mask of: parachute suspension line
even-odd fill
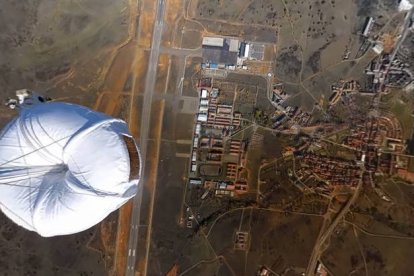
[[[4,185],[9,186],[34,189],[39,191],[48,190],[47,188],[35,187],[31,187],[31,177],[27,168],[27,178],[22,178],[18,180],[14,181],[10,181],[6,183],[0,183],[0,185]],[[25,157],[35,153],[41,150],[57,143],[68,138],[73,135],[68,135],[43,146],[38,148],[32,151],[22,155],[13,159],[7,161],[1,164],[0,163],[0,168],[4,167],[4,166],[21,158],[25,159]],[[94,193],[92,194],[86,193],[76,192],[69,190],[67,190],[68,193],[82,195],[98,197],[102,197],[111,196],[118,197],[118,194],[110,194],[99,191],[91,187],[83,175],[82,177],[87,185]],[[11,184],[18,182],[25,179],[29,179],[29,186],[25,185]],[[79,170],[79,167],[71,156],[70,156],[72,160],[75,164]],[[32,207],[31,195],[29,195],[30,204]],[[20,137],[17,137],[20,146],[21,147]]]
[[[0,163],[0,168],[6,165],[19,159],[37,152],[38,151],[48,147],[63,140],[68,138],[73,135],[68,135],[55,141],[51,143],[36,149],[32,151],[15,158],[7,161],[1,164]]]
[[[65,192],[72,194],[83,195],[87,196],[100,197],[109,197],[113,196],[114,197],[118,197],[118,193],[117,195],[111,194],[104,194],[106,195],[100,194],[94,193],[94,194],[78,192],[68,190]],[[19,182],[25,179],[20,179],[22,180],[11,181],[4,183],[0,183],[0,186],[9,186],[16,187],[27,188],[30,186],[17,184],[11,184]],[[36,189],[40,191],[50,190],[51,189],[38,187]]]
[[[1,177],[0,180],[0,186],[7,186],[23,188],[30,188],[30,186],[28,185],[17,184],[25,180],[31,180],[29,179],[34,177],[29,173],[27,173],[15,180],[10,180],[3,182],[1,182]],[[119,194],[114,194],[97,191],[97,190],[93,188],[92,187],[90,191],[94,193],[89,193],[75,192],[69,188],[64,192],[71,194],[90,196],[103,198],[101,197],[119,197]],[[36,170],[34,174],[36,174],[40,176],[42,173],[46,173],[51,171],[51,169],[49,169],[55,167],[53,166],[34,166],[27,169],[23,168],[20,170],[29,170],[30,168],[34,168],[38,167],[43,169]],[[43,191],[50,190],[50,188],[45,188],[40,186],[35,188],[38,191]]]
[[[40,121],[39,118],[36,118],[38,126],[43,130],[44,134],[48,136],[52,141],[55,141],[55,139],[49,135],[49,133],[45,130]],[[59,157],[52,153],[53,152],[47,151],[49,155],[55,157],[53,158],[59,159]],[[62,149],[62,150],[64,149],[64,145],[62,145],[58,142],[60,141],[56,141],[56,142]],[[33,128],[33,124],[31,123],[30,125],[32,129],[32,132],[35,133],[35,130]],[[38,142],[39,145],[41,145],[41,141],[35,137]]]
[[[105,197],[109,196],[113,197],[117,197],[120,195],[118,194],[112,193],[114,194],[108,193],[107,193],[97,190],[89,185],[89,184],[82,174],[82,177],[89,188],[94,192],[93,194],[77,192],[72,191],[68,190],[67,192],[73,194],[92,196],[99,197]],[[1,164],[0,163],[0,168],[4,167],[4,166],[21,158],[25,158],[27,156],[35,153],[38,151],[48,147],[63,140],[68,138],[73,135],[68,135],[51,143],[36,149],[32,151],[15,158],[7,161]],[[25,185],[11,184],[12,183],[19,182],[24,179],[25,178],[15,181],[10,181],[6,183],[0,183],[0,185],[4,185],[24,188],[28,188],[30,186]],[[31,178],[28,172],[27,175],[28,177],[25,179],[29,179],[30,184],[31,182]],[[48,189],[38,187],[34,189],[42,190],[46,190]],[[79,170],[79,167],[71,156],[70,156],[73,161]],[[19,145],[20,143],[20,138],[19,140]]]
[[[32,193],[33,193],[32,188],[33,188],[32,185],[31,176],[30,176],[28,168],[24,171],[26,171],[26,176],[28,176],[29,184],[29,196],[30,208],[30,212],[32,220],[31,222],[33,226],[34,223],[33,221],[33,217],[34,209],[33,211]],[[19,148],[21,149],[21,153],[23,153],[22,150],[21,140],[19,135],[17,135],[18,145],[19,143]],[[26,162],[26,160],[25,155],[22,155],[24,162]]]
[[[103,195],[108,194],[108,193],[101,191],[95,188],[90,185],[88,180],[85,178],[83,174],[80,174],[80,175],[84,181],[87,187],[94,191],[97,195]],[[70,153],[67,153],[76,167],[80,172],[80,168],[79,166],[76,162],[75,160]],[[114,195],[116,194],[111,194]]]
[[[17,184],[25,180],[29,180],[31,176],[32,178],[31,173],[27,173],[15,180],[10,180],[6,182],[1,182],[0,180],[0,186],[7,186],[23,188],[28,188],[31,186],[27,185]],[[70,189],[70,188],[65,191],[65,192],[71,194],[90,196],[103,198],[101,197],[111,197],[113,196],[118,198],[119,194],[113,194],[101,192],[97,192],[97,190],[92,188],[91,191],[95,192],[93,193],[88,193],[76,192]],[[34,174],[41,175],[42,173],[46,173],[51,171],[51,167],[52,168],[57,166],[31,166],[31,167],[27,169],[33,168],[41,168],[37,170],[36,170]],[[50,188],[45,188],[40,186],[35,188],[38,191],[43,191],[50,190]],[[26,169],[22,167],[21,171],[26,170]]]

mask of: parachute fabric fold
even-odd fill
[[[139,151],[129,132],[125,122],[74,104],[53,102],[22,109],[18,117],[14,118],[0,134],[0,208],[8,217],[21,226],[46,237],[76,233],[87,229],[100,222],[109,214],[134,196],[138,188],[140,165]],[[132,171],[138,172],[132,177]]]

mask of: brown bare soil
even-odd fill
[[[132,199],[130,201],[121,208],[120,208],[119,212],[118,227],[117,232],[116,247],[115,258],[114,275],[125,275],[126,263],[127,258],[126,253],[127,255],[127,249],[129,233],[129,229],[131,217],[132,209]]]
[[[382,40],[384,44],[384,52],[389,53],[391,52],[395,45],[396,40],[395,36],[394,36],[390,34],[386,33],[382,36]]]
[[[154,24],[154,20],[156,11],[156,1],[142,1],[141,6],[142,4],[142,13],[140,16],[139,26],[138,41],[138,45],[142,48],[148,48],[151,46],[152,32]]]
[[[165,16],[164,23],[165,21],[163,35],[162,44],[166,46],[171,46],[174,40],[174,37],[177,36],[181,35],[181,34],[177,28],[176,23],[176,22],[180,17],[183,11],[184,5],[184,1],[178,0],[169,0],[166,4]]]

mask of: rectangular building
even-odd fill
[[[202,122],[206,122],[207,120],[207,114],[205,114],[201,113],[203,114],[198,114],[197,121]]]
[[[208,106],[209,105],[209,101],[206,99],[202,99],[200,102],[200,106]]]
[[[229,51],[232,52],[238,52],[239,50],[239,40],[235,39],[230,39],[229,47]]]
[[[197,148],[198,147],[199,137],[194,137],[193,144],[193,148]]]
[[[200,135],[201,129],[201,124],[199,123],[196,124],[195,133],[196,135]]]
[[[207,89],[201,89],[201,99],[207,99],[208,97],[208,93]]]
[[[249,56],[250,50],[250,46],[251,45],[247,44],[246,43],[245,48],[243,55],[244,58],[248,58]]]
[[[203,40],[202,50],[203,62],[205,64],[209,64],[209,68],[213,69],[224,68],[230,65],[235,65],[237,62],[239,40],[235,39],[210,37],[204,37]]]
[[[202,184],[202,180],[198,178],[190,178],[189,181],[190,184],[193,185],[200,185]]]
[[[219,47],[223,47],[224,43],[224,38],[218,37],[203,37],[202,45],[204,46]]]
[[[191,172],[196,172],[197,170],[197,166],[195,162],[192,162],[191,167]]]
[[[366,37],[368,36],[372,28],[374,23],[374,19],[372,17],[368,17],[366,20],[366,22],[364,26],[363,32],[363,36]]]

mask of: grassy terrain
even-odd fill
[[[396,90],[392,90],[389,94],[385,95],[381,98],[381,109],[387,112],[391,112],[397,118],[400,123],[402,128],[403,138],[407,139],[411,138],[413,132],[414,122],[414,118],[412,115],[414,108],[414,97],[412,93],[406,91]]]
[[[210,230],[209,235],[209,239],[217,255],[222,255],[226,259],[228,263],[238,275],[254,275],[261,265],[265,265],[271,268],[274,272],[280,273],[288,267],[295,267],[302,268],[306,267],[307,261],[317,234],[317,229],[320,227],[321,219],[317,217],[313,217],[297,215],[284,215],[280,213],[265,210],[245,209],[244,214],[241,210],[231,211],[219,218]],[[249,231],[249,237],[251,237],[250,246],[246,253],[233,249],[233,234],[240,228]]]
[[[358,275],[364,275],[365,271],[364,258],[358,238],[353,230],[353,228],[347,225],[343,225],[338,231],[337,229],[330,239],[329,247],[323,254],[321,260],[328,270],[334,275],[349,275],[353,271]]]

